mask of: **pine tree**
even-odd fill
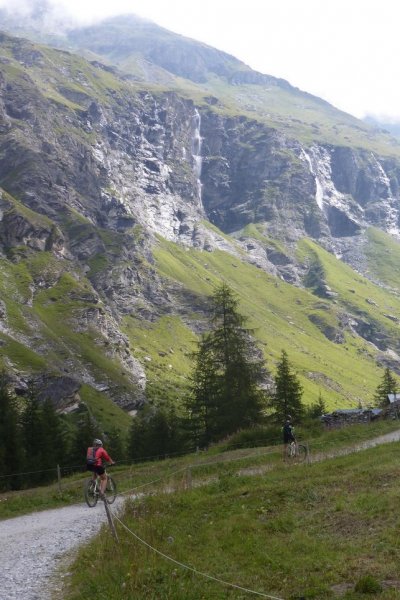
[[[308,407],[306,411],[308,417],[313,418],[317,418],[325,414],[326,412],[326,407],[325,402],[322,396],[321,392],[319,392],[319,396],[317,402]]]
[[[303,417],[304,409],[301,401],[303,392],[302,387],[295,373],[293,373],[286,351],[282,349],[281,358],[277,366],[277,373],[275,377],[275,389],[271,396],[270,404],[274,411],[274,418],[279,422],[283,423],[289,414],[294,422],[298,422]]]
[[[103,437],[98,425],[89,412],[86,412],[78,422],[76,433],[73,442],[69,460],[75,468],[79,468],[79,466],[84,466],[86,462],[86,456],[87,448],[92,445],[93,439]]]
[[[151,442],[148,434],[149,430],[145,414],[148,410],[147,406],[132,420],[132,424],[130,429],[128,445],[128,450],[129,458],[135,460],[144,459],[153,455],[151,445],[150,447]]]
[[[124,460],[126,456],[125,445],[125,441],[119,429],[115,427],[111,427],[109,431],[107,431],[106,435],[107,451],[114,461],[119,462]]]
[[[148,406],[133,420],[130,432],[129,443],[129,454],[130,458],[138,460],[146,458],[158,457],[162,458],[168,455],[182,450],[185,445],[185,441],[181,431],[181,425],[180,420],[177,416],[174,408],[165,409],[164,407],[150,407]]]
[[[396,394],[398,386],[396,379],[392,374],[388,366],[385,370],[380,383],[377,387],[375,391],[374,398],[375,405],[382,408],[386,407],[389,403],[388,394]]]
[[[23,451],[19,423],[19,418],[16,400],[15,396],[9,387],[7,375],[3,371],[0,375],[0,479],[0,488],[4,490],[7,489],[19,489],[22,483],[21,476],[15,475],[23,471]]]
[[[21,418],[22,428],[23,444],[25,451],[25,471],[28,473],[25,478],[29,485],[36,485],[42,481],[42,474],[40,471],[44,468],[42,464],[43,454],[44,422],[42,418],[40,405],[37,397],[32,387],[26,396],[24,409]]]
[[[238,299],[224,282],[215,292],[211,302],[210,331],[202,337],[194,354],[194,367],[191,380],[191,394],[188,407],[198,440],[203,445],[240,429],[257,423],[261,416],[263,406],[264,396],[259,386],[266,376],[264,361],[259,358],[260,352],[251,337],[252,331],[245,326],[247,319],[238,312]]]
[[[306,287],[311,288],[314,294],[321,296],[326,296],[326,289],[325,291],[326,284],[325,280],[326,274],[322,263],[317,254],[313,253],[312,259],[307,272],[304,278],[304,283]]]
[[[52,469],[56,470],[58,464],[61,466],[67,463],[65,433],[63,423],[61,418],[57,413],[51,399],[46,399],[41,405],[41,415],[43,436],[42,438],[41,465],[43,469],[49,469],[48,474],[45,479],[55,477]]]

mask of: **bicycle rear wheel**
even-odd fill
[[[108,504],[112,504],[115,500],[117,493],[117,487],[115,481],[109,476],[108,475],[107,482],[107,486],[105,492],[106,499],[108,503]]]
[[[94,479],[89,479],[85,481],[84,486],[84,494],[85,500],[89,507],[93,507],[97,504],[98,498],[98,493],[96,489],[96,485],[95,481],[92,480]]]

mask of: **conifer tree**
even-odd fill
[[[320,390],[319,395],[317,402],[308,407],[306,412],[308,417],[315,418],[317,418],[321,416],[326,413],[326,405]]]
[[[133,420],[130,432],[129,443],[129,456],[133,459],[142,459],[156,457],[162,458],[169,454],[181,451],[185,445],[185,440],[180,430],[181,426],[180,420],[177,416],[173,406],[167,410],[163,407],[147,407]]]
[[[0,477],[0,489],[19,489],[22,483],[22,479],[17,474],[23,470],[23,453],[16,400],[15,396],[9,387],[7,375],[3,371],[0,375]]]
[[[281,357],[277,367],[277,373],[275,377],[275,389],[271,396],[270,403],[274,411],[274,418],[279,422],[283,423],[289,414],[294,422],[301,420],[304,410],[301,400],[303,392],[301,384],[298,379],[296,374],[292,370],[286,351],[282,349]]]
[[[388,367],[384,371],[381,381],[378,385],[375,391],[374,398],[375,406],[383,408],[389,404],[388,394],[396,394],[398,386],[397,381]]]
[[[41,405],[41,414],[43,435],[42,442],[42,457],[41,464],[43,469],[55,469],[58,465],[62,466],[68,463],[68,458],[66,455],[66,445],[65,434],[62,419],[57,413],[51,399],[46,399]]]
[[[33,388],[29,388],[27,396],[25,400],[25,406],[21,416],[23,443],[25,451],[25,471],[29,474],[24,478],[31,486],[41,482],[42,475],[40,472],[43,468],[42,464],[43,450],[44,425],[39,402]]]
[[[251,337],[252,331],[246,327],[246,318],[238,312],[238,299],[228,285],[223,283],[216,290],[211,300],[210,331],[202,337],[194,354],[194,367],[191,380],[191,393],[188,407],[197,438],[201,444],[205,444],[258,422],[262,412],[264,395],[260,388],[266,373],[263,361],[260,357],[260,352]]]
[[[99,426],[87,410],[78,422],[76,433],[73,442],[70,457],[73,466],[77,467],[85,465],[87,448],[92,445],[94,439],[102,437]]]
[[[109,431],[106,432],[107,451],[114,461],[118,462],[124,460],[126,456],[125,445],[125,441],[119,429],[115,427],[111,427]]]

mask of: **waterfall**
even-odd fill
[[[394,197],[392,192],[389,178],[382,165],[375,155],[371,151],[371,156],[378,170],[379,175],[378,177],[380,182],[385,189],[386,193],[386,197],[381,200],[381,206],[386,207],[387,213],[386,225],[388,233],[397,237],[400,237],[399,219],[399,212],[397,205],[396,198]]]
[[[315,198],[318,206],[321,210],[323,209],[324,193],[322,184],[318,175],[315,171],[313,165],[310,155],[302,148],[302,157],[305,159],[309,166],[310,172],[313,176],[315,180],[316,190]]]
[[[194,172],[196,176],[197,184],[198,196],[201,201],[202,193],[201,175],[202,165],[202,158],[201,153],[202,139],[200,134],[201,120],[201,116],[196,108],[193,117],[193,121],[194,131],[192,145],[192,155],[194,163]]]

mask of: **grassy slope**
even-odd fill
[[[354,586],[362,577],[369,576],[379,583],[386,582],[387,590],[378,597],[383,599],[398,598],[398,592],[392,588],[398,580],[398,564],[400,553],[397,531],[400,524],[397,507],[399,493],[397,452],[399,443],[379,447],[356,454],[306,466],[283,468],[281,464],[261,476],[238,473],[239,463],[216,467],[217,479],[207,485],[190,490],[139,499],[128,505],[121,519],[134,533],[165,554],[202,572],[250,589],[283,598],[332,598],[334,586],[339,586],[342,591],[337,597],[352,599],[365,597],[354,592]],[[69,600],[98,595],[102,597],[124,599],[132,598],[188,600],[250,597],[245,593],[203,578],[167,561],[147,548],[117,524],[120,542],[118,546],[107,532],[81,550],[73,568],[72,586],[67,594]],[[356,440],[358,427],[352,432]]]
[[[86,309],[99,306],[91,301],[92,289],[89,282],[84,278],[79,279],[70,273],[64,272],[65,264],[61,263],[48,252],[38,252],[21,259],[16,263],[4,259],[0,260],[0,294],[6,309],[5,327],[0,332],[0,366],[11,367],[23,375],[37,372],[64,373],[67,364],[71,375],[85,368],[100,381],[106,381],[114,385],[128,385],[127,377],[119,362],[106,355],[106,347],[90,329],[82,333],[77,330],[77,319]],[[85,385],[82,389],[82,400],[87,403],[102,425],[106,426],[112,423],[122,430],[126,430],[130,422],[129,416],[116,406],[106,395],[96,391],[91,386]],[[45,283],[45,288],[39,291],[32,297],[32,285],[38,278]]]
[[[188,466],[192,468],[193,481],[203,482],[219,474],[222,468],[224,473],[234,473],[241,468],[252,468],[271,469],[275,464],[281,465],[281,435],[278,427],[274,435],[270,428],[259,428],[259,447],[248,447],[244,444],[234,444],[229,450],[228,445],[238,439],[234,437],[197,454],[185,455],[159,461],[136,462],[132,464],[120,463],[112,469],[112,474],[118,484],[119,493],[129,490],[152,492],[160,492],[170,485],[181,487]],[[69,474],[68,468],[62,470],[61,495],[58,488],[56,469],[54,467],[54,484],[17,491],[8,491],[0,494],[0,520],[36,511],[82,502],[82,482],[88,476],[86,472]],[[296,428],[299,439],[306,441],[311,449],[312,454],[324,451],[329,453],[398,429],[400,424],[396,421],[376,421],[367,425],[355,425],[340,430],[326,431],[317,423],[303,425]],[[91,407],[90,389],[85,388],[82,394]]]
[[[368,243],[365,250],[368,261],[368,267],[371,278],[379,281],[390,288],[393,292],[398,295],[400,286],[400,275],[399,271],[400,259],[400,245],[398,241],[386,233],[376,228],[370,228],[367,232]]]
[[[400,143],[388,134],[378,132],[361,121],[323,101],[315,97],[293,90],[289,91],[276,86],[242,85],[230,85],[221,78],[215,78],[209,80],[205,87],[211,93],[222,99],[228,107],[235,108],[238,112],[263,121],[275,128],[282,130],[288,135],[309,144],[315,141],[337,145],[366,148],[384,155],[400,155]]]
[[[286,350],[304,386],[304,399],[306,403],[316,402],[320,390],[329,408],[357,405],[359,401],[368,404],[381,377],[381,371],[375,364],[376,348],[348,332],[344,332],[345,343],[339,344],[329,341],[316,325],[310,321],[309,315],[317,315],[329,325],[340,330],[341,314],[346,311],[377,322],[393,340],[393,348],[397,343],[397,325],[383,314],[389,313],[400,316],[400,301],[396,296],[376,286],[311,242],[303,241],[299,248],[305,261],[308,251],[317,252],[326,270],[329,285],[340,295],[336,301],[321,300],[308,291],[291,286],[223,252],[206,253],[182,248],[171,243],[161,242],[155,254],[159,272],[166,277],[179,282],[192,293],[205,297],[210,295],[221,280],[226,280],[239,296],[241,313],[249,317],[249,326],[255,329],[255,335],[264,351],[268,366],[273,373],[282,348]],[[145,363],[150,384],[161,389],[163,377],[167,369],[169,381],[178,383],[191,369],[190,352],[196,348],[194,335],[178,318],[160,321],[147,326],[130,318],[126,322],[126,331],[139,356],[148,353],[151,360]],[[377,305],[367,304],[366,299],[372,299]]]

